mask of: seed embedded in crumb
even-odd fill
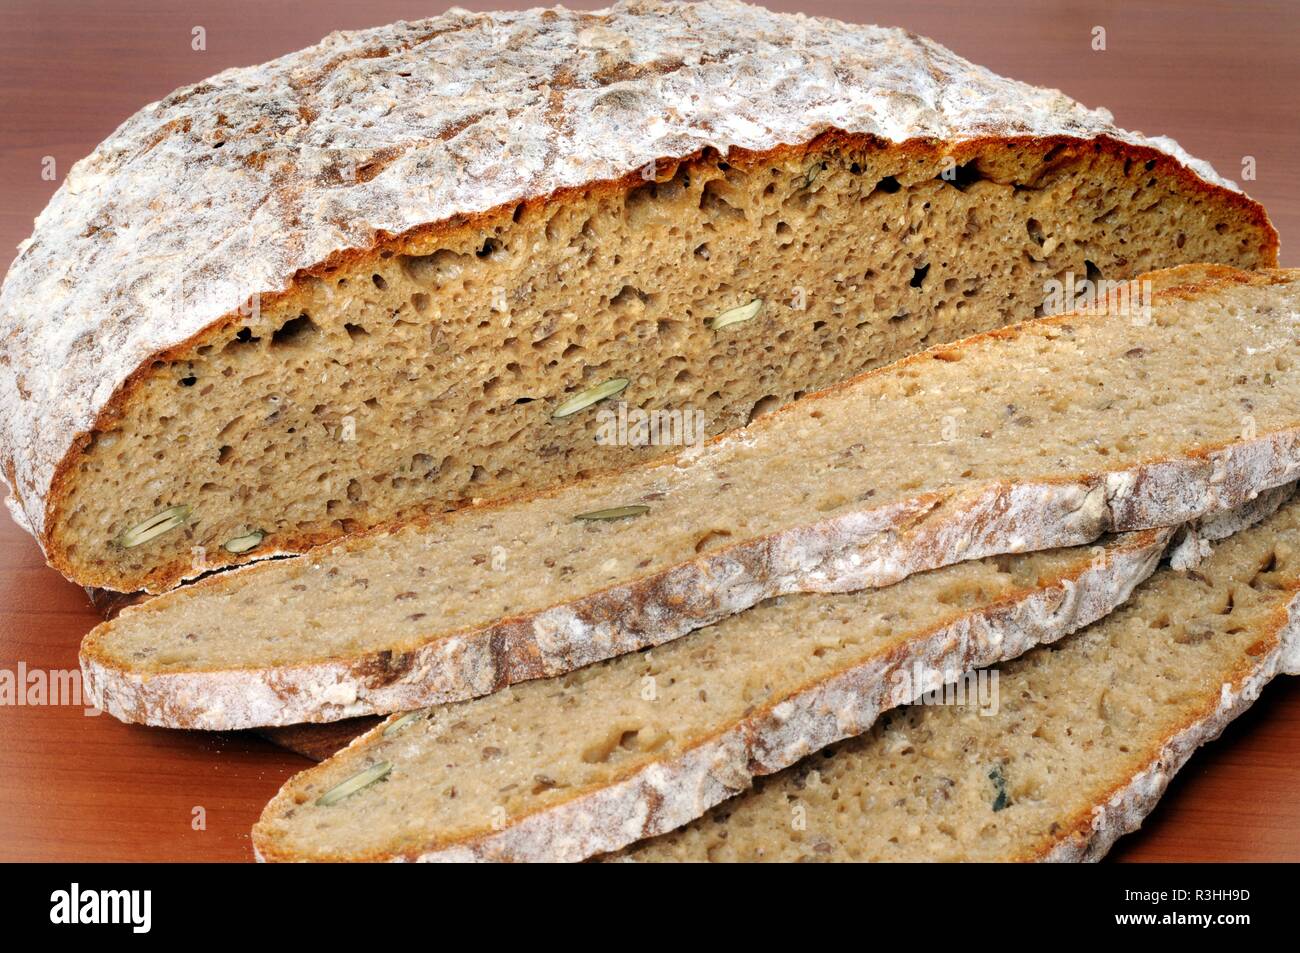
[[[386,726],[383,731],[383,736],[387,737],[397,733],[415,720],[422,713],[419,711],[411,711],[401,716]]]
[[[723,312],[712,319],[707,323],[707,327],[712,330],[720,330],[729,326],[751,320],[760,312],[764,303],[762,299],[757,298],[747,304],[733,308]]]
[[[255,530],[246,534],[235,537],[222,544],[225,550],[233,554],[241,554],[249,551],[258,546],[266,536],[265,531]]]
[[[128,549],[150,541],[183,524],[188,520],[192,508],[188,505],[179,505],[171,507],[124,531],[117,537],[116,542],[120,547]]]
[[[552,419],[561,419],[572,415],[600,401],[619,394],[628,387],[630,380],[625,378],[614,378],[582,391],[560,404],[552,413]]]
[[[387,777],[392,769],[392,763],[388,761],[383,761],[351,777],[330,789],[318,798],[315,802],[316,806],[330,806],[354,794]]]
[[[616,520],[643,515],[650,511],[650,507],[645,505],[627,505],[577,514],[573,519],[587,521],[603,521]]]

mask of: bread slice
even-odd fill
[[[319,766],[293,777],[267,807],[254,831],[254,847],[263,860],[453,860],[574,861],[674,828],[749,786],[752,777],[791,765],[803,755],[870,726],[879,713],[955,678],[968,668],[1019,654],[1037,643],[1054,639],[1112,610],[1154,569],[1172,529],[1155,529],[1110,538],[1102,545],[972,561],[917,575],[893,587],[853,594],[785,596],[655,649],[624,655],[555,679],[534,680],[481,698],[392,717]],[[370,777],[383,780],[340,800],[330,793]]]
[[[595,13],[556,9],[490,14],[452,11],[438,18],[331,36],[318,45],[254,68],[227,71],[142,109],[71,171],[21,250],[0,293],[0,470],[13,489],[12,511],[39,539],[52,566],[86,586],[160,591],[212,569],[293,551],[418,512],[550,485],[670,452],[674,445],[743,424],[759,412],[925,347],[1034,316],[1051,280],[1123,279],[1162,265],[1211,260],[1249,268],[1276,264],[1277,237],[1262,208],[1169,140],[1129,133],[1061,94],[1002,79],[911,33],[778,14],[726,0],[693,4],[637,1]],[[659,414],[655,442],[636,425],[641,414]],[[622,400],[634,426],[623,434],[612,415]]]
[[[253,834],[258,855],[267,860],[579,860],[675,828],[750,785],[753,776],[773,773],[836,740],[865,731],[882,712],[960,678],[966,670],[1019,655],[1036,644],[1052,641],[1111,612],[1156,566],[1171,528],[1113,536],[1100,545],[970,561],[912,577],[893,587],[853,594],[786,596],[651,651],[621,656],[558,679],[533,681],[484,698],[393,717],[328,761],[291,779],[266,809]],[[1277,506],[1290,487],[1264,494],[1252,508],[1258,516]]]
[[[1028,323],[917,356],[800,402],[674,461],[581,482],[543,495],[470,508],[414,525],[357,537],[297,559],[246,566],[132,607],[88,634],[80,653],[85,682],[105,709],[125,720],[180,727],[221,729],[341,718],[460,699],[666,641],[782,593],[847,591],[892,584],[916,572],[990,554],[1083,544],[1106,532],[1175,525],[1240,504],[1300,474],[1300,271],[1244,273],[1212,268],[1164,273],[1148,319],[1082,313]]]
[[[986,718],[971,707],[918,705],[886,714],[868,734],[845,742],[766,780],[687,827],[630,849],[622,856],[636,861],[958,861],[1097,860],[1124,834],[1136,829],[1198,746],[1213,739],[1258,697],[1264,686],[1278,673],[1300,674],[1300,503],[1292,502],[1267,521],[1218,545],[1213,555],[1193,572],[1159,571],[1116,613],[1050,648],[1037,649],[1000,668],[998,714]]]

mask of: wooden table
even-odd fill
[[[1258,179],[1244,184],[1267,206],[1284,238],[1283,264],[1300,265],[1284,241],[1300,233],[1300,135],[1296,130],[1300,107],[1300,6],[1285,2],[1128,2],[1056,3],[1033,0],[856,3],[843,0],[799,0],[771,5],[903,27],[932,36],[973,60],[1026,81],[1059,87],[1089,105],[1106,104],[1124,127],[1169,134],[1231,178],[1241,179],[1243,156],[1255,156]],[[178,87],[230,66],[255,63],[312,43],[329,31],[439,13],[444,4],[398,0],[277,0],[67,2],[63,0],[7,0],[0,14],[0,266],[4,267],[58,183],[41,179],[42,157],[54,156],[59,177],[132,111]],[[282,781],[309,762],[251,736],[168,732],[127,726],[72,706],[0,707],[0,860],[248,860],[248,828]],[[1270,687],[1259,704],[1190,764],[1142,832],[1126,839],[1112,856],[1127,860],[1300,860],[1300,683],[1283,678]],[[97,621],[83,591],[45,567],[31,539],[6,520],[0,521],[0,667],[72,671],[79,639]],[[1106,30],[1106,51],[1091,49],[1094,27]],[[192,30],[205,30],[206,51],[191,49]],[[468,7],[508,5],[460,0]]]

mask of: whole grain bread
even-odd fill
[[[847,591],[889,585],[919,571],[990,555],[1086,543],[1107,532],[1176,525],[1244,503],[1300,474],[1300,271],[1239,272],[1210,266],[1160,273],[1148,314],[1077,313],[1030,322],[930,351],[806,399],[671,461],[592,479],[542,494],[462,510],[391,530],[361,535],[302,557],[243,567],[128,608],[87,635],[80,654],[86,685],[104,708],[125,721],[209,729],[331,720],[461,699],[667,641],[782,593]]]
[[[257,67],[229,70],[143,108],[70,172],[18,254],[0,293],[0,463],[16,518],[37,536],[52,566],[86,586],[157,591],[221,566],[292,552],[421,511],[553,484],[654,456],[910,352],[1029,317],[1044,305],[1046,280],[1124,278],[1158,266],[1205,260],[1250,267],[1275,265],[1277,238],[1262,209],[1171,141],[1128,132],[1061,94],[1000,78],[911,33],[768,12],[728,0],[693,3],[628,2],[594,13],[558,9],[488,14],[454,10],[438,18],[327,37],[321,44]],[[633,435],[598,441],[609,424],[591,401],[616,392],[634,418]],[[666,419],[670,438],[642,438],[644,420]]]
[[[1266,521],[1225,541],[1194,571],[1160,570],[1116,613],[1049,648],[1037,649],[1000,668],[998,713],[987,718],[970,706],[919,705],[886,714],[868,734],[848,740],[768,779],[683,829],[629,849],[618,857],[639,861],[1087,861],[1100,859],[1120,836],[1137,829],[1190,756],[1252,704],[1275,674],[1300,674],[1300,502],[1291,502]]]

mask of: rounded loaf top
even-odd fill
[[[953,141],[988,136],[1109,136],[1168,152],[1209,183],[1232,187],[1169,141],[1116,130],[1107,111],[1087,109],[1060,93],[1004,79],[921,37],[903,31],[772,12],[730,0],[690,3],[632,0],[592,14],[556,8],[482,15],[453,8],[441,17],[328,36],[320,44],[259,66],[228,70],[141,109],[71,170],[21,247],[0,294],[0,464],[17,497],[9,503],[20,523],[42,536],[46,496],[57,465],[133,370],[159,351],[181,343],[257,295],[289,288],[295,272],[418,226],[628,174],[655,159],[686,156],[703,148],[759,150],[804,142],[831,128],[898,141],[921,137]]]

